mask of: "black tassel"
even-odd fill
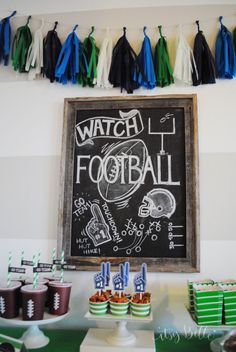
[[[135,82],[133,78],[135,66],[135,62],[137,58],[137,56],[128,41],[126,37],[126,27],[123,28],[124,33],[122,37],[118,40],[113,50],[112,56],[112,60],[109,75],[109,82],[115,87],[121,87],[121,93],[124,88],[129,94],[134,92],[132,90],[139,88],[139,83]]]
[[[235,52],[236,54],[236,27],[235,27],[232,33],[233,37],[233,43]]]
[[[211,84],[215,83],[215,68],[214,59],[212,54],[205,37],[199,27],[199,21],[196,21],[197,26],[198,28],[198,32],[195,38],[193,52],[196,65],[198,73],[198,78],[194,69],[192,77],[193,81],[193,85],[196,86],[202,84]]]
[[[55,25],[53,29],[47,33],[47,35],[44,40],[44,63],[43,72],[50,81],[50,82],[54,82],[55,78],[55,69],[60,52],[62,47],[61,42],[57,35],[56,28],[59,22],[55,22]]]

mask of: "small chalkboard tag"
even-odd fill
[[[35,273],[36,271],[36,273],[51,272],[51,268],[47,268],[33,267],[33,272]]]
[[[54,261],[53,259],[53,264],[56,265],[61,265],[62,263],[60,259],[55,259]],[[63,264],[67,264],[64,260]]]
[[[60,266],[65,270],[71,271],[75,271],[76,270],[76,266],[75,265],[63,264]]]
[[[142,265],[141,272],[138,272],[134,277],[134,282],[135,292],[140,293],[141,293],[145,292],[146,288],[147,274],[147,266],[144,262]]]
[[[33,261],[22,260],[21,263],[21,265],[26,266],[33,266]]]
[[[105,287],[105,277],[101,274],[103,273],[99,272],[95,274],[94,277],[94,283],[95,289],[104,289]]]
[[[124,272],[124,268],[123,264],[120,264],[120,272],[114,275],[113,278],[113,282],[114,290],[117,291],[124,291],[125,283]]]
[[[47,263],[38,263],[38,268],[48,268],[52,269],[53,268],[53,264]]]
[[[12,273],[16,273],[25,274],[26,270],[25,268],[17,267],[8,267],[8,272]]]

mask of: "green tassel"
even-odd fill
[[[31,16],[29,16],[26,25],[19,27],[16,32],[13,42],[12,49],[12,59],[13,67],[15,71],[24,72],[26,72],[25,67],[27,58],[27,54],[31,43],[32,41],[32,37],[30,29],[28,25]]]
[[[80,56],[80,70],[78,79],[78,83],[83,85],[84,86],[94,87],[97,81],[97,66],[99,50],[96,45],[95,38],[91,35],[94,31],[94,27],[92,27],[92,31],[87,38],[86,37],[82,45]]]
[[[161,86],[162,87],[167,86],[174,82],[173,74],[173,70],[171,65],[168,50],[167,43],[161,31],[161,26],[159,26],[160,38],[155,48],[155,57],[154,61],[155,65],[155,69],[157,80],[157,86]]]

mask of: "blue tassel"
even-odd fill
[[[221,26],[221,27],[217,36],[215,47],[215,56],[217,76],[219,78],[223,78],[232,79],[236,74],[236,61],[232,37],[231,33],[228,30],[222,23],[222,16],[220,16],[219,19]]]
[[[56,66],[55,71],[55,76],[60,83],[65,84],[70,81],[74,84],[78,83],[77,82],[79,71],[79,63],[80,45],[80,41],[75,32],[78,26],[76,25],[71,33],[70,33],[62,47]]]
[[[4,65],[7,66],[9,62],[10,49],[11,37],[11,33],[10,18],[16,15],[16,11],[13,11],[11,15],[5,18],[0,21],[0,64],[3,60]]]
[[[144,35],[144,39],[142,45],[141,51],[137,57],[134,73],[134,81],[136,81],[140,87],[141,86],[142,86],[148,89],[153,89],[156,85],[156,77],[154,67],[152,49],[150,40],[146,33],[146,27],[144,27],[143,31]]]

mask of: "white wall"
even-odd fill
[[[7,268],[7,257],[9,249],[13,251],[14,264],[18,265],[21,248],[25,249],[27,258],[31,258],[34,253],[41,248],[43,260],[49,260],[52,248],[56,246],[57,226],[57,211],[59,191],[59,171],[62,131],[63,103],[64,97],[120,95],[119,89],[106,90],[81,88],[77,86],[69,86],[52,85],[46,80],[29,82],[26,76],[17,76],[11,69],[0,66],[0,259],[0,279],[5,275]],[[134,93],[138,95],[180,94],[197,93],[198,99],[200,168],[201,244],[201,274],[149,274],[149,289],[153,294],[154,321],[153,325],[156,331],[162,328],[174,328],[183,331],[184,325],[193,326],[184,307],[187,301],[186,282],[187,278],[210,277],[214,279],[236,277],[234,263],[236,246],[234,226],[236,190],[235,186],[236,172],[236,140],[235,136],[236,122],[236,79],[231,81],[218,81],[216,85],[197,87],[179,87],[173,86],[162,89],[158,88],[150,92],[140,89]],[[58,16],[63,24],[58,31],[64,38],[69,27],[76,19],[83,28],[81,36],[85,35],[89,26],[93,24],[98,27],[105,27],[107,22],[113,28],[122,27],[124,22],[129,19],[127,27],[133,28],[129,33],[130,39],[134,47],[139,47],[141,39],[141,27],[145,24],[153,27],[160,23],[175,24],[181,21],[188,23],[197,19],[211,19],[202,25],[212,47],[218,26],[215,19],[219,14],[229,15],[235,13],[236,6],[215,6],[175,8],[142,9],[94,11],[91,4],[85,15],[80,13],[53,14],[69,10],[66,6],[53,1],[45,3],[22,0],[19,5],[16,1],[1,1],[0,12],[5,14],[16,6],[20,14],[53,13],[47,17],[52,23]],[[82,318],[87,308],[87,298],[93,292],[92,281],[92,273],[80,272],[67,274],[67,279],[73,281],[72,306],[71,316],[59,325],[65,327],[76,327],[83,328],[92,325]],[[174,56],[174,43],[175,27],[163,27],[168,36],[173,62]],[[187,25],[184,30],[189,39],[196,31],[195,26]],[[235,17],[225,17],[225,23],[231,28],[236,24]],[[78,10],[78,6],[71,0],[69,11]],[[95,35],[100,42],[103,32],[98,29]],[[20,17],[14,21],[13,28],[24,20]],[[114,38],[120,35],[120,30],[113,30]],[[38,26],[37,20],[33,20],[31,24],[34,29]],[[152,38],[157,38],[154,29],[151,33]],[[45,32],[50,27],[48,22]]]

